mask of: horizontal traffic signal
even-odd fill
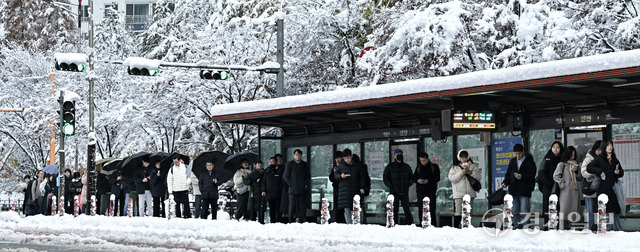
[[[230,77],[230,73],[226,71],[212,70],[201,70],[200,73],[200,78],[203,79],[223,80],[228,80]]]
[[[54,55],[55,59],[55,70],[66,71],[83,72],[87,69],[88,61],[88,57],[86,54],[74,53],[57,53]]]

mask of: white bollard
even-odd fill
[[[54,194],[51,199],[51,216],[56,216],[57,214],[57,198]]]
[[[59,203],[58,211],[58,215],[61,217],[64,216],[65,212],[65,203],[64,205],[65,198],[64,196],[60,196]]]
[[[549,218],[548,229],[551,230],[557,230],[558,226],[558,217],[559,219],[557,208],[558,201],[558,197],[556,194],[552,194],[549,198]]]
[[[115,204],[116,198],[115,194],[112,194],[110,197],[109,216],[111,217],[115,216]]]
[[[175,204],[174,197],[175,196],[171,195],[169,197],[169,211],[168,216],[167,216],[169,220],[175,217],[174,215],[175,213]]]
[[[96,199],[95,195],[91,195],[90,202],[90,212],[91,216],[95,216],[96,214]]]
[[[472,207],[470,204],[471,197],[468,194],[463,196],[462,209],[461,223],[460,224],[461,228],[466,228],[471,227],[471,219]]]
[[[12,212],[16,212],[17,210],[16,211],[17,207],[17,200],[14,199],[12,202],[11,209]]]
[[[386,227],[389,228],[395,226],[394,217],[394,209],[393,205],[394,201],[394,196],[390,194],[387,199],[387,205],[386,203],[387,209],[387,216]]]
[[[321,224],[327,224],[329,223],[330,215],[328,199],[326,198],[322,198],[321,213]]]
[[[423,229],[431,226],[431,224],[430,207],[429,208],[430,201],[429,197],[424,197],[422,201],[423,205],[422,213],[422,217],[421,224]]]
[[[606,230],[608,222],[606,210],[606,205],[608,202],[608,197],[606,194],[602,194],[598,196],[598,219],[597,217],[598,224],[597,222],[598,229],[598,233],[606,233]]]
[[[127,216],[130,218],[132,218],[133,214],[133,199],[131,198],[129,198],[128,205]]]
[[[78,196],[74,197],[74,218],[77,217],[78,217],[79,213],[79,207],[80,195],[76,195]]]
[[[356,194],[353,199],[352,219],[352,223],[355,224],[361,224],[361,211],[360,200],[360,196]]]
[[[508,194],[506,194],[503,199],[503,230],[511,230],[513,229],[512,216],[513,218],[512,209],[513,203],[513,199],[512,195]]]

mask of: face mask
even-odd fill
[[[403,155],[402,154],[398,154],[396,157],[397,160],[399,161],[403,161]]]

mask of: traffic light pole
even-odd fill
[[[60,116],[59,120],[60,130],[60,139],[59,144],[60,142],[59,153],[59,165],[58,180],[61,182],[58,186],[58,197],[64,195],[64,177],[63,172],[65,165],[65,135],[63,131],[62,132],[64,121],[63,117],[64,115],[63,107],[64,103],[64,91],[60,91],[59,106]]]
[[[88,192],[86,196],[86,202],[91,202],[90,196],[96,194],[96,183],[97,175],[95,167],[95,153],[96,149],[95,142],[96,142],[94,128],[94,78],[90,74],[89,81],[89,134],[90,138],[87,150],[87,167],[86,172],[88,187]],[[90,50],[89,57],[89,69],[91,73],[94,69],[93,55],[94,39],[94,23],[93,19],[94,9],[94,0],[89,0],[89,46]],[[90,207],[86,207],[86,214],[90,214]]]

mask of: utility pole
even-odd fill
[[[64,188],[63,173],[65,166],[65,135],[62,130],[64,122],[63,115],[64,117],[64,112],[63,108],[64,102],[64,91],[60,90],[59,105],[60,114],[59,119],[60,134],[59,161],[59,173],[58,180],[60,184],[58,186],[58,196],[64,195]]]
[[[91,202],[91,196],[96,194],[96,185],[97,173],[95,167],[96,138],[94,124],[94,78],[90,73],[89,78],[89,142],[87,152],[87,166],[86,173],[88,185],[88,192],[86,196],[86,202]],[[93,0],[89,0],[89,51],[89,69],[92,74],[94,68],[93,54],[94,40],[94,2]],[[90,214],[90,207],[86,207],[86,214]]]
[[[284,96],[284,65],[284,55],[283,51],[284,43],[284,27],[282,18],[278,18],[276,22],[277,30],[277,61],[279,64],[279,70],[277,74],[276,93],[276,97],[280,97]]]

